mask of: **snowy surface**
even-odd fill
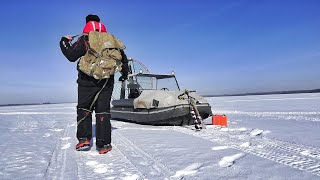
[[[0,134],[3,141],[0,145],[0,179],[122,179],[126,180],[145,179],[247,179],[320,179],[320,94],[297,94],[293,95],[277,95],[207,98],[216,114],[226,114],[228,118],[228,127],[210,126],[211,118],[206,119],[207,128],[199,132],[195,132],[189,127],[146,126],[116,121],[112,121],[113,130],[112,137],[113,150],[105,155],[99,155],[94,144],[90,151],[84,152],[78,152],[74,150],[77,141],[75,137],[76,127],[76,114],[75,104],[65,104],[30,106],[0,107]]]

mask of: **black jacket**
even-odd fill
[[[88,49],[88,36],[84,35],[83,34],[74,44],[70,44],[68,39],[64,37],[61,38],[60,42],[60,46],[61,50],[64,55],[70,62],[74,62],[78,60],[81,57],[85,55]],[[77,83],[82,86],[103,86],[105,80],[100,81],[93,78],[84,73],[79,69],[79,65],[77,65],[78,73],[78,78]],[[128,74],[128,60],[126,55],[123,50],[121,50],[122,60],[123,65],[122,66],[122,72],[121,70],[122,75],[127,76]],[[112,78],[114,77],[109,77]]]

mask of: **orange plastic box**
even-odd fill
[[[220,115],[216,114],[217,115],[213,115],[212,118],[212,125],[214,125],[227,126],[227,116],[223,114],[224,115]]]

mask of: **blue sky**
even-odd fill
[[[320,88],[320,10],[320,2],[316,0],[211,0],[168,0],[156,1],[138,0],[100,1],[96,0],[88,1],[37,1],[33,0],[27,1],[10,0],[2,2],[0,14],[1,18],[1,24],[0,58],[2,63],[0,67],[0,104],[13,103],[55,102],[75,102],[77,95],[77,77],[76,64],[68,62],[61,52],[58,44],[61,36],[80,33],[85,23],[86,14],[97,14],[110,32],[120,38],[127,47],[126,52],[128,56],[142,61],[154,73],[169,73],[175,69],[181,88],[194,89],[203,94],[219,94]]]

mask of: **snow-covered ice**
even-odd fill
[[[215,151],[220,150],[227,149],[230,147],[226,146],[217,146],[210,148]]]
[[[177,178],[188,175],[196,174],[198,170],[198,169],[203,165],[199,163],[196,163],[192,164],[186,167],[185,169],[177,171],[175,175],[171,177],[176,178]]]
[[[260,96],[224,97],[207,98],[212,106],[214,114],[226,114],[228,118],[228,127],[210,125],[211,119],[206,119],[207,128],[199,132],[193,131],[190,127],[154,126],[140,125],[112,120],[112,140],[113,150],[103,156],[97,153],[94,143],[90,151],[80,152],[75,151],[76,139],[76,117],[75,104],[60,104],[0,107],[0,134],[5,143],[0,144],[0,179],[134,179],[144,180],[149,179],[200,179],[320,179],[320,138],[319,134],[320,122],[319,93],[315,94],[270,95]],[[95,143],[95,134],[91,142]],[[93,133],[96,127],[93,123]]]
[[[235,163],[233,162],[245,156],[245,154],[243,153],[239,153],[234,155],[228,156],[226,156],[222,158],[219,162],[219,166],[224,167],[229,167]]]
[[[247,142],[243,143],[239,146],[242,147],[246,148],[250,146],[252,144],[250,142]]]
[[[71,147],[71,145],[72,144],[68,143],[64,145],[63,146],[61,149],[67,149]]]
[[[252,130],[250,134],[252,135],[250,136],[255,136],[259,135],[263,133],[263,130],[259,129],[256,129]]]

